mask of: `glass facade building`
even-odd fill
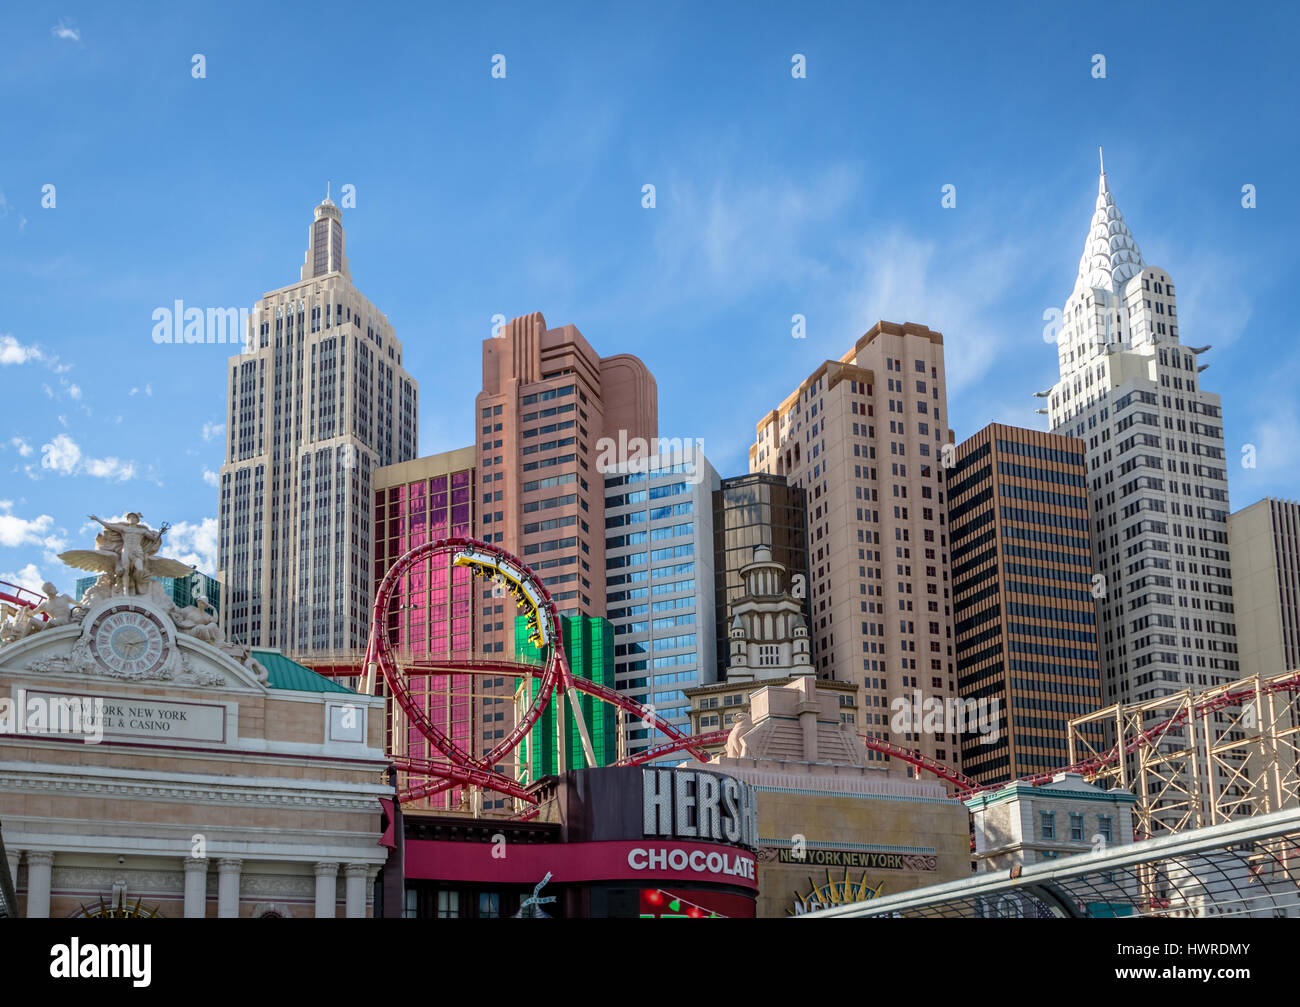
[[[466,448],[377,469],[375,473],[374,516],[374,583],[377,588],[393,564],[411,549],[441,538],[474,535],[476,475],[474,449]],[[390,633],[404,662],[473,657],[476,629],[474,616],[475,586],[469,569],[452,567],[444,560],[427,560],[402,577],[390,608]],[[490,745],[495,732],[491,721],[479,733],[476,722],[487,699],[475,693],[486,686],[469,675],[409,675],[408,690],[424,711],[459,747],[476,755]],[[407,719],[400,706],[388,704],[388,751],[413,758],[439,760],[443,757]],[[452,811],[462,807],[463,788],[454,788],[415,806]],[[502,800],[488,795],[486,801]]]
[[[520,746],[520,765],[525,768],[528,783],[570,769],[587,767],[580,734],[573,717],[568,696],[559,690],[550,700],[544,712]],[[561,615],[558,620],[561,641],[573,675],[609,687],[614,688],[613,628],[607,620],[598,617]],[[618,759],[618,725],[616,708],[584,693],[579,701],[590,735],[597,766],[610,765]],[[517,661],[533,663],[540,661],[540,652],[529,643],[525,617],[516,617],[515,633]],[[516,717],[535,700],[540,684],[536,676],[521,680],[516,695]]]
[[[682,690],[717,681],[714,598],[714,547],[712,497],[721,481],[699,448],[688,445],[673,455],[649,457],[633,471],[611,471],[605,475],[605,572],[607,613],[615,634],[616,688],[653,710],[655,716],[684,731],[689,727],[690,702]],[[628,755],[664,740],[651,723],[625,724]]]
[[[774,560],[786,568],[792,595],[802,601],[807,619],[807,528],[806,489],[788,484],[785,476],[755,473],[723,480],[712,496],[714,539],[715,605],[715,631],[718,680],[724,680],[728,657],[728,622],[731,605],[745,592],[740,570],[753,561],[755,547],[767,545]]]

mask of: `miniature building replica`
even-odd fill
[[[727,681],[767,680],[814,674],[810,656],[808,627],[803,615],[803,604],[788,593],[785,586],[786,568],[774,561],[770,547],[761,545],[755,548],[754,561],[740,570],[745,592],[732,602]]]
[[[749,696],[749,709],[734,725],[723,754],[708,765],[753,786],[757,793],[758,917],[781,917],[966,877],[970,874],[968,815],[960,802],[948,796],[941,783],[891,778],[883,766],[872,765],[854,724],[842,719],[838,693],[810,676],[801,676],[785,685],[766,685]],[[685,768],[705,768],[688,762]]]
[[[78,603],[48,585],[44,604],[12,614],[0,630],[0,806],[9,874],[14,878],[19,912],[29,917],[105,916],[266,917],[369,915],[370,883],[388,853],[380,844],[380,799],[393,796],[383,777],[383,698],[358,695],[271,651],[252,651],[224,640],[206,598],[178,609],[154,576],[186,576],[188,567],[156,556],[164,537],[131,513],[124,522],[106,522],[94,549],[64,553],[65,561],[101,575]]]

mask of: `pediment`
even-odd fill
[[[231,689],[264,693],[267,687],[257,680],[256,673],[224,650],[179,631],[168,610],[148,599],[137,597],[118,597],[97,601],[77,623],[43,629],[0,647],[0,674],[109,683],[133,682],[152,686],[171,684],[188,688]],[[115,646],[119,636],[127,636],[134,650]]]

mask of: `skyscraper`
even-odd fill
[[[956,733],[908,731],[889,736],[891,701],[923,691],[924,698],[944,701],[956,695],[942,447],[953,439],[944,422],[946,411],[943,336],[922,325],[881,322],[860,338],[840,360],[824,362],[757,425],[757,438],[749,453],[750,470],[782,475],[806,492],[809,629],[817,677],[855,683],[861,688],[860,723],[869,732],[952,765],[960,759]],[[891,773],[913,775],[911,768],[892,761]]]
[[[416,457],[418,385],[402,367],[402,349],[388,320],[352,284],[340,211],[328,198],[316,208],[299,281],[264,295],[254,309],[246,352],[229,359],[225,462],[220,473],[218,578],[225,589],[220,618],[227,637],[251,646],[276,648],[304,659],[365,649],[373,587],[371,474],[375,468]]]
[[[604,617],[606,603],[605,560],[605,484],[600,462],[602,438],[651,441],[658,433],[656,382],[643,362],[629,354],[600,357],[573,324],[549,330],[541,312],[515,318],[483,343],[482,389],[475,400],[476,462],[479,483],[478,536],[522,558],[539,576],[551,594],[561,615]],[[480,587],[481,653],[509,658],[514,652],[515,606]],[[493,704],[507,703],[506,722],[483,725],[485,743],[511,728],[514,680],[503,688],[487,688]]]
[[[1300,669],[1300,502],[1266,498],[1231,515],[1228,522],[1233,576],[1233,597],[1241,644],[1241,676],[1269,676]]]
[[[605,555],[608,617],[614,628],[615,687],[653,710],[655,717],[685,732],[689,726],[689,702],[683,690],[716,681],[714,545],[712,497],[720,482],[712,465],[694,444],[605,473]],[[634,754],[663,740],[653,726],[633,719],[626,723],[627,754]]]
[[[540,312],[514,319],[483,344],[483,387],[476,399],[476,417],[479,428],[477,463],[481,486],[480,537],[518,555],[541,576],[562,614],[604,615],[604,481],[597,462],[602,437],[652,440],[657,434],[657,385],[643,362],[627,353],[601,358],[573,324],[550,330]],[[497,606],[485,648],[496,653],[511,653],[512,620],[498,619],[505,607]]]
[[[1104,168],[1073,291],[1066,304],[1057,341],[1060,381],[1039,396],[1048,398],[1051,431],[1079,438],[1085,442],[1092,507],[1094,572],[1104,575],[1105,595],[1098,602],[1101,662],[1105,703],[1142,701],[1180,690],[1224,683],[1238,676],[1238,663],[1227,530],[1228,492],[1219,397],[1201,388],[1199,357],[1209,346],[1190,347],[1181,343],[1174,287],[1169,271],[1146,263],[1110,191]]]
[[[994,423],[958,445],[947,477],[958,687],[962,700],[961,771],[983,785],[1066,767],[1068,763],[1068,720],[1101,707],[1087,486],[1083,443],[1076,439]]]

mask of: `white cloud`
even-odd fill
[[[83,451],[69,435],[61,433],[42,446],[41,467],[63,475],[87,474],[93,477],[122,482],[133,478],[139,473],[135,461],[125,461],[114,456],[102,458],[83,457]]]
[[[135,463],[130,461],[124,461],[112,456],[101,459],[87,458],[85,466],[86,473],[92,476],[120,482],[134,478],[137,473]]]
[[[17,585],[31,591],[43,594],[43,586],[45,579],[34,564],[28,563],[20,570],[16,572],[0,572],[0,580]]]
[[[55,38],[77,42],[81,40],[80,30],[69,19],[61,18],[58,24],[51,28],[51,33]]]
[[[75,400],[79,400],[82,396],[82,390],[77,384],[73,383],[68,386],[69,395]]]
[[[40,361],[44,359],[43,355],[37,346],[23,344],[10,334],[0,334],[0,366],[19,365],[32,361]]]
[[[210,441],[224,435],[225,427],[225,423],[220,423],[204,422],[202,429],[202,437],[204,441]]]
[[[202,474],[203,481],[214,488],[218,486],[219,482],[219,477],[217,473],[205,468]]]
[[[41,466],[69,476],[75,472],[82,456],[81,448],[66,434],[61,433],[55,436],[51,442],[42,445],[42,455]]]
[[[198,524],[182,521],[172,526],[168,531],[163,553],[210,575],[215,575],[217,568],[217,519],[204,517]]]
[[[20,437],[16,436],[11,438],[9,442],[18,452],[23,457],[30,457],[34,452],[33,446]]]
[[[33,545],[42,547],[49,553],[60,551],[67,547],[67,539],[54,533],[54,521],[50,515],[41,515],[33,519],[25,519],[12,513],[12,501],[0,500],[0,546],[11,548]]]

